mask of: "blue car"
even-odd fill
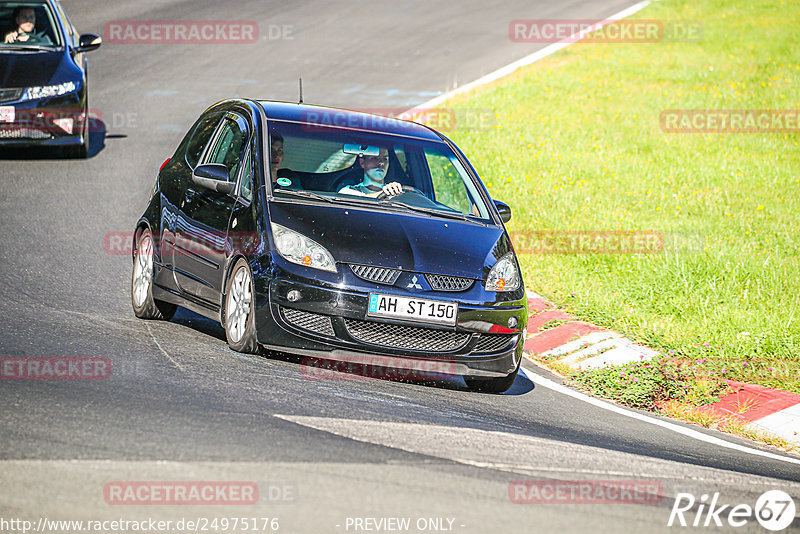
[[[131,297],[136,316],[147,319],[170,319],[179,305],[221,322],[231,349],[251,353],[267,349],[327,360],[462,376],[471,389],[502,393],[513,384],[521,362],[528,305],[518,262],[504,224],[512,216],[508,205],[492,200],[467,158],[448,138],[427,126],[376,115],[303,104],[235,99],[218,103],[204,112],[161,168],[146,209],[135,227]]]
[[[98,48],[102,42],[102,38],[94,34],[79,35],[58,0],[15,0],[0,2],[0,147],[42,146],[59,148],[76,157],[85,158],[89,152],[89,114],[87,88],[87,64],[85,53]]]

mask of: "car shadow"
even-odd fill
[[[71,157],[68,153],[68,148],[56,146],[34,146],[30,147],[16,146],[8,146],[0,148],[0,160],[79,160],[79,158]],[[99,119],[93,118],[90,123],[89,130],[89,146],[88,159],[95,157],[105,148],[105,139],[109,139],[124,138],[128,136],[124,135],[107,135],[107,131],[105,123]]]
[[[535,389],[535,385],[521,369],[512,385],[506,392],[501,395],[523,395]]]
[[[312,357],[265,349],[261,348],[259,355],[267,359],[276,360],[298,365],[302,376],[310,380],[325,381],[382,380],[435,388],[462,391],[470,391],[461,377],[441,373],[416,371],[385,366],[345,362],[322,357]],[[177,311],[171,322],[181,325],[226,342],[225,331],[219,323],[179,306]],[[523,372],[519,372],[511,387],[500,395],[523,395],[533,390],[535,385]],[[476,392],[476,394],[492,394],[490,393]]]
[[[184,308],[179,306],[175,314],[171,320],[171,322],[187,327],[220,340],[226,342],[225,332],[220,323]]]
[[[461,377],[440,373],[415,371],[393,367],[345,362],[323,358],[304,357],[290,354],[266,351],[264,356],[274,359],[300,364],[303,376],[311,380],[327,381],[346,380],[381,380],[459,391],[471,391]],[[506,391],[495,395],[523,395],[531,391],[535,388],[534,384],[524,373],[520,371],[511,387]],[[482,392],[474,392],[478,394],[493,394]]]

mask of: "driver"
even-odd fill
[[[5,35],[4,42],[6,43],[25,42],[33,44],[42,44],[47,45],[52,44],[50,37],[46,35],[44,31],[35,32],[36,18],[34,7],[23,6],[19,6],[14,9],[13,17],[18,29]]]
[[[380,152],[378,156],[359,156],[357,160],[359,165],[364,171],[363,181],[360,184],[346,186],[338,190],[338,193],[372,197],[378,197],[382,192],[389,196],[399,195],[403,192],[402,185],[398,182],[384,183],[384,179],[388,171],[389,163],[388,149],[384,148],[380,148]]]

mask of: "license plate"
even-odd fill
[[[405,297],[394,295],[370,294],[367,316],[399,319],[424,323],[454,326],[456,322],[458,307],[457,303]]]
[[[0,106],[0,122],[14,122],[15,116],[15,106]]]

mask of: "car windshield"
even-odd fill
[[[436,216],[491,220],[489,212],[476,185],[458,158],[445,142],[417,138],[278,121],[270,121],[270,143],[272,187],[275,197],[302,196],[339,202],[366,203],[387,209],[405,209]],[[404,187],[402,193],[388,196],[381,193],[382,186],[395,182]]]
[[[0,6],[0,30],[2,37],[0,41],[0,50],[29,49],[47,49],[60,46],[61,42],[60,36],[54,15],[49,5],[45,2],[2,2]]]

